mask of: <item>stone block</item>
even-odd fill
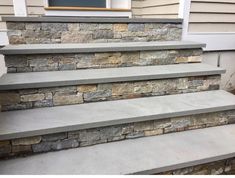
[[[132,139],[139,138],[144,136],[144,132],[132,132],[134,133],[127,134],[126,137],[128,139]]]
[[[27,154],[25,153],[29,154],[27,153],[32,153],[32,150],[31,145],[27,145],[21,146],[22,145],[18,145],[16,146],[12,146],[12,153],[15,154]]]
[[[152,136],[159,135],[163,134],[163,129],[158,129],[156,130],[150,130],[144,131],[144,135],[147,136]]]
[[[110,98],[111,98],[112,94],[111,91],[107,91],[103,90],[105,91],[98,91],[89,93],[85,93],[84,96],[84,101],[90,102],[93,101],[101,101],[106,100]]]
[[[77,87],[78,92],[84,93],[95,92],[97,89],[97,85],[82,85]]]
[[[127,32],[128,30],[128,24],[114,24],[113,27],[114,32]]]
[[[83,95],[81,93],[73,94],[67,94],[59,93],[59,92],[55,94],[53,98],[53,103],[55,106],[62,105],[77,104],[83,103]]]
[[[147,121],[145,122],[138,122],[134,123],[134,131],[137,132],[149,130],[153,130],[154,126],[154,121]]]
[[[41,142],[41,136],[34,136],[36,137],[31,137],[25,138],[15,139],[11,141],[12,145],[15,146],[21,146],[30,145],[37,144]]]
[[[0,92],[0,105],[6,105],[18,103],[20,102],[20,95],[18,93],[14,92]]]
[[[45,95],[43,94],[31,94],[29,95],[22,95],[21,98],[21,102],[26,102],[37,101],[41,101],[41,100],[45,99]]]
[[[50,142],[55,141],[62,140],[67,138],[67,133],[54,133],[56,134],[51,134],[42,136],[42,141],[45,142]]]
[[[145,25],[143,24],[138,24],[132,23],[134,24],[128,24],[128,31],[134,32],[143,31],[145,30]]]
[[[58,141],[52,144],[52,150],[59,150],[73,148],[79,147],[79,142],[75,139],[66,139],[64,140]]]

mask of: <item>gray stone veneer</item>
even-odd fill
[[[8,69],[8,73],[23,72],[32,72],[47,71],[70,70],[96,68],[122,67],[140,66],[155,65],[162,65],[182,63],[201,62],[202,49],[194,49],[192,50],[188,49],[186,50],[171,50],[149,51],[144,51],[122,52],[96,53],[64,54],[46,54],[24,55],[6,55],[5,58],[6,65]]]
[[[63,105],[78,104],[90,102],[135,98],[151,96],[156,96],[172,94],[176,94],[194,92],[213,90],[219,89],[220,79],[220,75],[216,75],[212,76],[203,76],[171,79],[155,80],[144,81],[130,82],[108,83],[104,84],[84,85],[64,87],[43,88],[35,89],[28,89],[8,91],[0,91],[0,107],[2,111],[16,110],[25,109],[56,106]]]
[[[114,23],[68,23],[64,22],[64,23],[57,22],[53,23],[39,22],[7,22],[8,35],[10,44],[19,44],[60,43],[81,43],[100,42],[104,42],[139,41],[172,41],[181,39],[182,29],[182,24],[166,23]]]
[[[10,140],[0,141],[0,158],[6,158],[31,154],[67,149],[93,145],[97,144],[136,138],[148,136],[152,136],[182,131],[203,128],[222,125],[234,123],[235,119],[235,110],[231,111],[226,111],[213,113],[203,114],[172,118],[133,123],[127,124],[89,129],[68,132],[37,136],[25,138]],[[172,172],[175,174],[178,172]]]
[[[235,158],[229,158],[231,159],[227,159],[219,161],[209,163],[205,164],[198,165],[180,169],[176,170],[170,170],[172,171],[163,172],[156,175],[234,175],[235,173]]]

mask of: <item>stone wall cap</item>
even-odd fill
[[[183,19],[175,18],[94,18],[88,17],[84,18],[78,17],[62,17],[64,16],[57,17],[53,16],[49,17],[50,16],[32,17],[21,17],[10,16],[6,17],[2,17],[2,20],[8,22],[45,22],[45,23],[49,22],[54,23],[52,22],[64,23],[69,22],[80,23],[78,22],[85,23],[129,23],[174,23],[181,24],[183,21]]]
[[[96,69],[76,70],[57,71],[41,72],[16,73],[4,74],[0,79],[0,90],[14,90],[19,89],[40,88],[47,87],[68,86],[88,84],[111,83],[116,82],[139,81],[162,79],[189,77],[196,76],[200,76],[219,75],[226,72],[224,69],[215,67],[210,65],[199,63],[195,63],[193,64],[180,64],[168,65],[146,66],[133,67],[113,68]]]
[[[2,112],[0,114],[0,140],[6,140],[41,135],[64,132],[93,128],[111,126],[129,123],[138,122],[161,119],[191,115],[224,111],[233,110],[235,109],[235,96],[232,94],[222,90],[215,91],[209,91],[183,94],[171,95],[133,99],[111,101],[74,105],[53,107],[51,108],[44,108],[25,110],[20,111]]]
[[[8,55],[21,54],[44,54],[67,53],[79,53],[100,52],[104,52],[137,51],[142,51],[161,50],[184,49],[195,49],[202,48],[206,46],[206,44],[188,41],[166,41],[162,42],[128,42],[106,43],[73,43],[65,44],[67,43],[57,44],[32,44],[12,45],[8,45],[0,49],[0,54]]]
[[[231,158],[235,157],[235,139],[234,135],[235,125],[227,125],[225,126],[213,127],[209,128],[162,135],[122,141],[103,144],[87,147],[67,150],[51,153],[35,155],[30,157],[1,161],[0,168],[1,174],[6,175],[20,174],[25,175],[38,175],[42,174],[49,175],[61,174],[64,175],[68,174],[89,175],[108,175],[131,174],[140,174],[144,175],[153,174],[204,164]]]

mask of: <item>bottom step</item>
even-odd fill
[[[0,174],[153,174],[202,164],[230,158],[235,157],[235,125],[229,125],[217,127],[170,134],[117,142],[70,150],[37,155],[31,157],[14,159],[0,162]]]

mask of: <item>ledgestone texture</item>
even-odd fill
[[[58,43],[79,43],[102,42],[118,42],[151,41],[175,41],[181,39],[182,29],[182,24],[145,23],[113,23],[115,24],[109,23],[43,23],[11,22],[7,22],[8,35],[10,44],[35,44]]]
[[[156,175],[234,175],[235,173],[235,158],[229,158],[231,159],[227,159],[219,161],[203,164],[189,167],[176,170],[175,170],[164,172],[163,172]]]
[[[202,49],[187,49],[183,50],[171,50],[149,51],[118,52],[98,53],[90,53],[68,54],[52,54],[18,55],[5,55],[5,61],[8,73],[25,72],[55,71],[70,70],[88,69],[97,68],[125,67],[139,66],[162,65],[174,64],[185,63],[196,63],[201,62]]]
[[[221,76],[217,75],[212,76],[201,76],[197,77],[177,78],[173,79],[153,80],[146,81],[126,82],[113,83],[85,85],[71,86],[48,88],[31,89],[27,89],[8,91],[0,91],[0,107],[2,111],[18,110],[45,107],[60,106],[62,105],[79,104],[100,101],[104,101],[122,99],[141,98],[139,97],[157,96],[175,94],[197,92],[204,91],[215,90],[219,89],[220,81]]]
[[[123,140],[127,139],[131,139],[149,136],[153,136],[176,132],[189,130],[209,127],[223,125],[232,123],[231,121],[235,120],[235,110],[231,111],[228,111],[212,113],[193,115],[181,117],[171,118],[160,120],[156,120],[140,122],[119,125],[96,128],[58,133],[25,138],[16,139],[12,140],[0,141],[0,158],[3,159],[12,157],[23,156],[27,155],[52,151],[56,151],[65,149],[81,147],[94,145],[104,143]],[[172,174],[177,174],[173,170]]]

